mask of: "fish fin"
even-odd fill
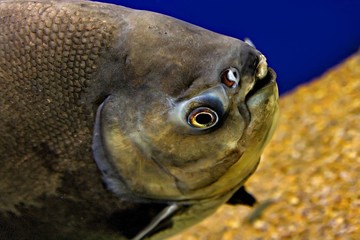
[[[159,214],[154,217],[150,223],[133,238],[130,240],[141,240],[151,236],[164,229],[167,228],[171,227],[173,225],[172,221],[172,217],[180,210],[184,207],[174,203],[174,204],[169,205],[162,210]]]
[[[254,48],[256,48],[255,44],[252,42],[250,38],[245,38],[244,41],[246,43]]]
[[[255,197],[251,194],[247,192],[244,186],[241,186],[232,196],[227,202],[227,204],[234,205],[238,205],[238,204],[250,206],[252,207],[257,201]]]

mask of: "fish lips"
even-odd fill
[[[278,90],[276,82],[276,75],[275,71],[271,68],[268,68],[268,73],[263,79],[259,80],[257,80],[253,87],[249,92],[246,97],[246,102],[248,106],[254,103],[254,101],[260,102],[261,101],[265,101],[269,99],[270,98],[275,97],[277,101],[279,95],[278,94]]]
[[[260,146],[264,147],[268,142],[276,129],[279,117],[279,106],[278,101],[279,97],[278,88],[276,82],[276,74],[274,70],[268,67],[268,73],[265,78],[260,80],[261,82],[255,84],[252,89],[246,97],[246,105],[249,112],[251,121],[247,128],[248,142],[251,143],[257,142],[261,142]]]

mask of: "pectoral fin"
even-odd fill
[[[243,205],[252,206],[257,202],[254,196],[247,192],[244,186],[241,186],[238,191],[236,191],[233,195],[227,202],[227,204],[236,205],[240,204]]]
[[[171,204],[164,208],[147,226],[135,236],[132,240],[141,240],[151,236],[151,235],[155,234],[165,228],[167,228],[171,227],[172,223],[172,217],[180,210],[184,207],[177,204]]]

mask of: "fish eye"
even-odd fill
[[[240,75],[237,69],[233,67],[231,67],[227,69],[221,74],[221,82],[225,85],[230,88],[236,88],[239,84]]]
[[[193,127],[201,129],[207,129],[214,126],[218,121],[218,117],[217,113],[213,110],[207,107],[199,107],[193,110],[192,110],[188,116],[188,124]]]

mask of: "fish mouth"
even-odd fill
[[[267,90],[270,88],[274,88],[275,85],[276,87],[276,75],[275,71],[271,68],[268,68],[268,72],[266,76],[262,79],[257,79],[253,87],[248,93],[246,97],[246,101],[247,101],[254,96],[258,95],[264,92],[268,92]],[[274,91],[269,91],[272,92]]]

